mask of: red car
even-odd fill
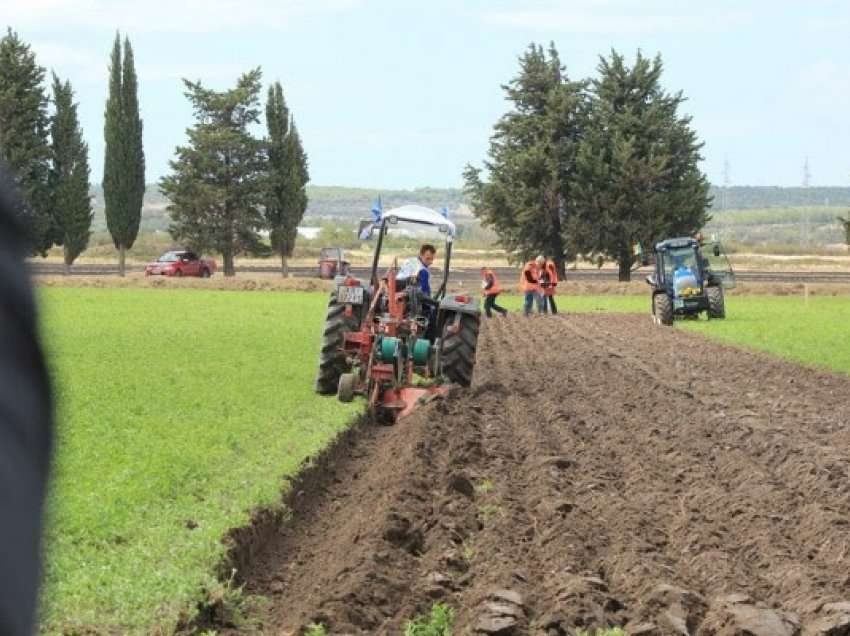
[[[216,262],[212,259],[200,258],[194,253],[190,251],[169,251],[164,254],[156,261],[147,265],[144,272],[146,276],[155,275],[174,276],[178,277],[189,276],[208,278],[216,271]]]

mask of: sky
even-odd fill
[[[661,83],[668,92],[682,91],[687,100],[683,106],[704,145],[702,168],[713,183],[723,184],[726,163],[730,185],[800,186],[807,158],[813,185],[850,185],[850,2],[827,0],[794,1],[576,0],[453,0],[146,0],[0,0],[0,19],[32,47],[40,64],[73,84],[91,157],[93,182],[100,182],[103,169],[103,114],[107,90],[109,53],[117,29],[132,40],[139,77],[148,182],[162,177],[193,119],[181,79],[199,80],[217,90],[234,85],[239,74],[260,65],[265,85],[280,80],[309,157],[312,184],[375,188],[457,187],[465,164],[482,165],[493,125],[509,107],[501,87],[517,73],[519,57],[531,42],[554,43],[571,79],[593,77],[600,57],[615,49],[631,60],[639,49],[646,55],[661,54],[665,68]]]

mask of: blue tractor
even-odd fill
[[[695,238],[685,237],[665,240],[655,244],[655,272],[645,279],[652,289],[652,315],[657,324],[672,325],[675,318],[698,318],[700,313],[706,312],[708,319],[725,319],[724,289],[735,287],[734,273],[718,241],[705,242]]]

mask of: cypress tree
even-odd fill
[[[297,236],[297,228],[307,208],[306,184],[309,179],[306,157],[296,128],[287,108],[280,83],[277,82],[268,89],[266,108],[268,166],[266,183],[267,193],[265,216],[271,231],[272,248],[280,255],[282,276],[288,276],[288,259],[292,254]]]
[[[293,117],[291,117],[287,142],[288,148],[288,157],[291,163],[290,175],[289,179],[291,196],[287,217],[288,223],[284,246],[285,252],[288,257],[292,254],[297,236],[297,228],[304,216],[308,205],[306,186],[309,181],[309,174],[308,159],[303,147],[302,141]]]
[[[88,245],[93,214],[89,190],[89,176],[88,149],[83,139],[83,134],[78,121],[77,106],[73,101],[73,91],[69,82],[63,83],[54,73],[53,80],[53,89],[55,112],[51,120],[51,156],[50,185],[53,196],[54,216],[59,242],[63,247],[66,274],[76,258]]]
[[[30,253],[44,255],[56,240],[48,181],[50,152],[48,133],[47,97],[43,87],[44,69],[37,65],[35,56],[28,45],[21,41],[16,33],[9,29],[0,42],[0,159],[8,165],[22,196],[20,209],[15,212],[26,229],[30,245]]]
[[[692,234],[708,221],[709,184],[698,167],[701,145],[690,125],[690,117],[678,114],[684,99],[681,93],[670,94],[661,89],[660,80],[663,68],[660,55],[652,61],[639,53],[632,68],[627,66],[622,55],[612,51],[610,58],[601,58],[597,77],[592,84],[591,113],[577,157],[576,197],[578,213],[569,229],[577,249],[587,256],[613,260],[618,264],[620,280],[629,280],[634,258],[633,245],[638,242],[648,246],[666,238]]]
[[[495,125],[486,165],[490,181],[482,181],[480,170],[468,165],[464,172],[465,189],[471,200],[473,212],[498,234],[500,244],[517,258],[526,259],[540,252],[552,258],[563,276],[565,263],[570,256],[564,234],[567,221],[573,214],[572,195],[575,159],[586,107],[584,83],[570,81],[553,44],[546,53],[542,46],[532,44],[520,59],[520,73],[503,88],[513,107]]]
[[[170,230],[173,238],[199,251],[214,249],[223,255],[225,277],[235,275],[234,257],[240,253],[267,254],[269,249],[260,241],[258,231],[267,225],[260,207],[267,203],[265,143],[250,134],[249,127],[259,122],[259,99],[261,71],[257,68],[241,76],[234,89],[219,92],[204,88],[201,84],[184,80],[187,97],[192,103],[196,119],[195,125],[187,131],[188,145],[176,148],[177,157],[169,163],[173,173],[160,180],[160,190],[171,202],[168,209],[172,219]]]
[[[134,56],[129,40],[125,37],[123,57],[120,36],[116,34],[111,57],[109,91],[105,114],[105,158],[103,184],[107,226],[116,248],[119,252],[119,272],[122,277],[125,273],[126,250],[132,248],[138,234],[145,186],[144,180],[145,162],[142,141],[143,126],[139,111],[137,78],[134,66]]]

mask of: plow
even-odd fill
[[[389,211],[379,219],[360,230],[361,236],[377,236],[370,278],[365,281],[350,276],[338,276],[330,296],[322,340],[316,388],[322,394],[335,394],[345,403],[359,395],[366,398],[369,412],[377,421],[392,422],[411,413],[417,406],[448,390],[449,383],[468,387],[472,380],[480,321],[479,299],[467,294],[447,294],[455,226],[435,211],[419,206],[403,206]],[[380,259],[386,233],[400,225],[408,225],[437,232],[444,237],[445,252],[441,284],[432,295],[422,288],[423,266],[412,259],[400,266],[396,258],[383,275],[379,275]]]

